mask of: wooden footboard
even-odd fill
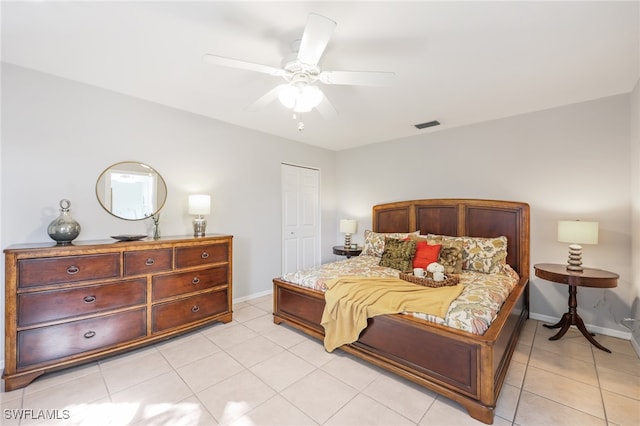
[[[507,371],[520,332],[528,315],[526,299],[528,280],[523,279],[510,295],[498,316],[484,336],[478,336],[402,314],[380,316],[370,319],[367,327],[361,334],[358,341],[340,348],[345,351],[456,401],[466,408],[472,417],[487,424],[493,423],[495,405]],[[323,339],[324,331],[320,323],[325,302],[323,293],[293,285],[279,279],[274,279],[274,322],[287,324],[319,339]]]

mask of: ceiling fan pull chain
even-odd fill
[[[294,110],[292,118],[295,120],[298,118],[298,114],[300,114],[300,118],[298,122],[297,127],[298,131],[303,131],[305,127],[304,123],[302,119],[302,113],[298,113]]]

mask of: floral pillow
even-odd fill
[[[463,268],[474,271],[488,273],[501,273],[506,262],[507,254],[507,238],[503,236],[494,238],[466,238],[470,241],[465,242],[465,251],[469,253],[465,263],[463,258]]]
[[[419,235],[419,231],[408,233],[379,233],[368,230],[365,230],[365,240],[363,250],[360,255],[374,256],[380,258],[384,252],[385,244],[385,238],[403,239]]]
[[[410,239],[403,240],[392,238],[386,238],[384,251],[379,262],[379,266],[389,267],[404,272],[408,272],[412,270],[413,266],[413,260],[416,250],[416,242]]]
[[[503,236],[493,238],[471,237],[457,237],[428,235],[436,239],[442,239],[442,241],[455,241],[462,242],[463,249],[462,254],[462,269],[484,273],[501,273],[506,264],[507,252],[507,238]]]

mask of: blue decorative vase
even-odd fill
[[[50,223],[47,230],[50,237],[60,245],[68,245],[79,235],[81,228],[78,222],[71,217],[69,210],[71,204],[69,200],[65,199],[60,200],[61,215]]]

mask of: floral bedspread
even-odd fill
[[[483,335],[497,315],[500,308],[519,279],[517,273],[507,265],[502,273],[494,274],[466,271],[459,275],[460,281],[464,286],[463,292],[450,306],[445,318],[438,317],[417,312],[405,313],[433,322],[479,335]],[[362,255],[348,259],[317,266],[304,270],[286,274],[281,279],[305,287],[325,292],[325,281],[342,276],[389,277],[398,277],[400,271],[390,268],[378,266],[379,257]]]

